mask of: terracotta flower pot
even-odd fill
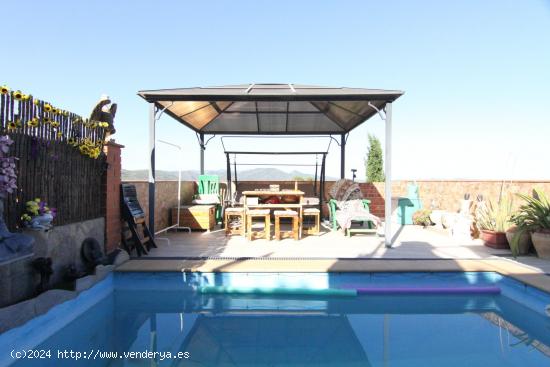
[[[484,241],[486,246],[497,249],[509,249],[509,245],[506,237],[506,233],[502,232],[497,232],[489,230],[481,230],[480,238]]]
[[[537,254],[540,258],[546,259],[550,259],[550,233],[536,232],[531,235],[532,241]]]
[[[531,236],[529,232],[525,232],[520,235],[520,236],[518,244],[518,255],[526,255],[528,254],[532,244],[531,240]],[[506,233],[506,237],[509,244],[511,244],[514,237],[517,231],[515,228],[510,228]]]

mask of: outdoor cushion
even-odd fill
[[[232,213],[239,213],[244,211],[244,208],[240,207],[229,207],[225,209],[225,212]]]
[[[315,208],[307,208],[305,209],[304,210],[304,214],[315,214],[320,212],[319,209]]]
[[[248,213],[250,215],[268,215],[270,214],[270,210],[268,209],[257,209],[253,210],[249,210]]]
[[[278,211],[274,211],[274,215],[277,216],[298,216],[298,214],[296,211],[286,210],[276,210]]]
[[[219,196],[216,194],[200,194],[195,197],[192,202],[193,204],[204,205],[209,205],[218,204],[220,203]]]

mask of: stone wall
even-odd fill
[[[465,193],[470,193],[473,199],[479,194],[483,194],[486,199],[497,200],[502,186],[504,191],[511,194],[520,193],[530,193],[533,188],[538,187],[550,195],[550,181],[520,181],[508,182],[503,185],[501,181],[463,180],[422,180],[415,182],[419,185],[420,197],[424,207],[429,208],[433,207],[439,209],[451,211],[458,211],[461,200]],[[156,190],[156,216],[155,223],[157,230],[170,225],[169,214],[170,208],[176,205],[177,181],[157,181]],[[384,183],[359,183],[364,197],[371,199],[371,212],[380,217],[384,217]],[[133,181],[138,191],[138,197],[145,211],[147,212],[148,202],[148,184],[144,181]],[[196,190],[196,183],[187,181],[182,183],[182,200],[183,204],[190,203]],[[252,190],[259,188],[267,188],[272,181],[244,181],[239,183],[237,191]],[[392,181],[392,192],[394,197],[407,196],[407,185],[412,181]],[[313,183],[308,181],[298,182],[298,188],[306,193],[306,196],[314,196]],[[282,190],[294,188],[294,181],[277,181]],[[325,194],[334,182],[327,180]],[[328,211],[325,205],[322,216],[328,217]],[[519,205],[520,199],[515,199],[515,206]],[[222,184],[222,190],[226,186]]]
[[[24,230],[24,233],[34,238],[34,255],[6,263],[0,265],[0,307],[17,302],[32,296],[39,281],[39,277],[30,266],[33,259],[40,257],[51,257],[54,272],[51,278],[51,283],[55,284],[63,280],[64,271],[67,266],[73,264],[79,269],[83,271],[83,265],[81,257],[81,247],[83,240],[89,237],[95,238],[103,249],[104,241],[104,217],[55,227],[48,231],[42,231]]]
[[[178,181],[156,181],[155,204],[155,232],[170,225],[171,224],[170,209],[177,206],[177,191]],[[148,215],[148,181],[124,181],[124,183],[135,184],[139,201],[144,211]],[[195,182],[189,181],[181,182],[181,199],[182,203],[190,203],[196,190],[196,186]]]
[[[518,193],[530,194],[533,188],[539,188],[550,196],[550,181],[517,181],[509,182],[496,181],[468,180],[424,180],[415,182],[419,185],[419,192],[423,207],[453,211],[458,211],[460,202],[463,198],[465,193],[469,193],[472,199],[475,199],[478,194],[482,194],[486,200],[488,199],[494,201],[498,200],[501,190],[504,195],[508,195],[512,197],[516,207],[521,204],[521,200],[514,195]],[[405,196],[407,193],[407,185],[411,181],[394,181],[392,184],[392,191],[394,196]],[[384,197],[384,183],[373,184]]]

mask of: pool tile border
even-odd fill
[[[540,290],[550,293],[550,276],[532,268],[507,259],[487,259],[481,260],[467,259],[429,259],[400,259],[313,259],[309,260],[263,259],[209,259],[205,260],[195,259],[133,259],[122,264],[114,271],[121,272],[182,272],[186,271],[209,272],[456,272],[494,272],[510,277]]]

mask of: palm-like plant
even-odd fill
[[[543,191],[535,189],[534,188],[532,196],[521,194],[516,194],[526,202],[522,205],[521,205],[517,213],[511,217],[511,221],[517,228],[517,230],[510,245],[510,246],[515,257],[518,252],[518,247],[520,236],[524,233],[543,232],[550,233],[550,201]]]
[[[486,230],[498,232],[505,232],[510,226],[510,219],[512,215],[512,200],[506,198],[502,198],[494,204],[490,200],[486,204],[478,208],[476,215],[476,223],[481,230]]]

